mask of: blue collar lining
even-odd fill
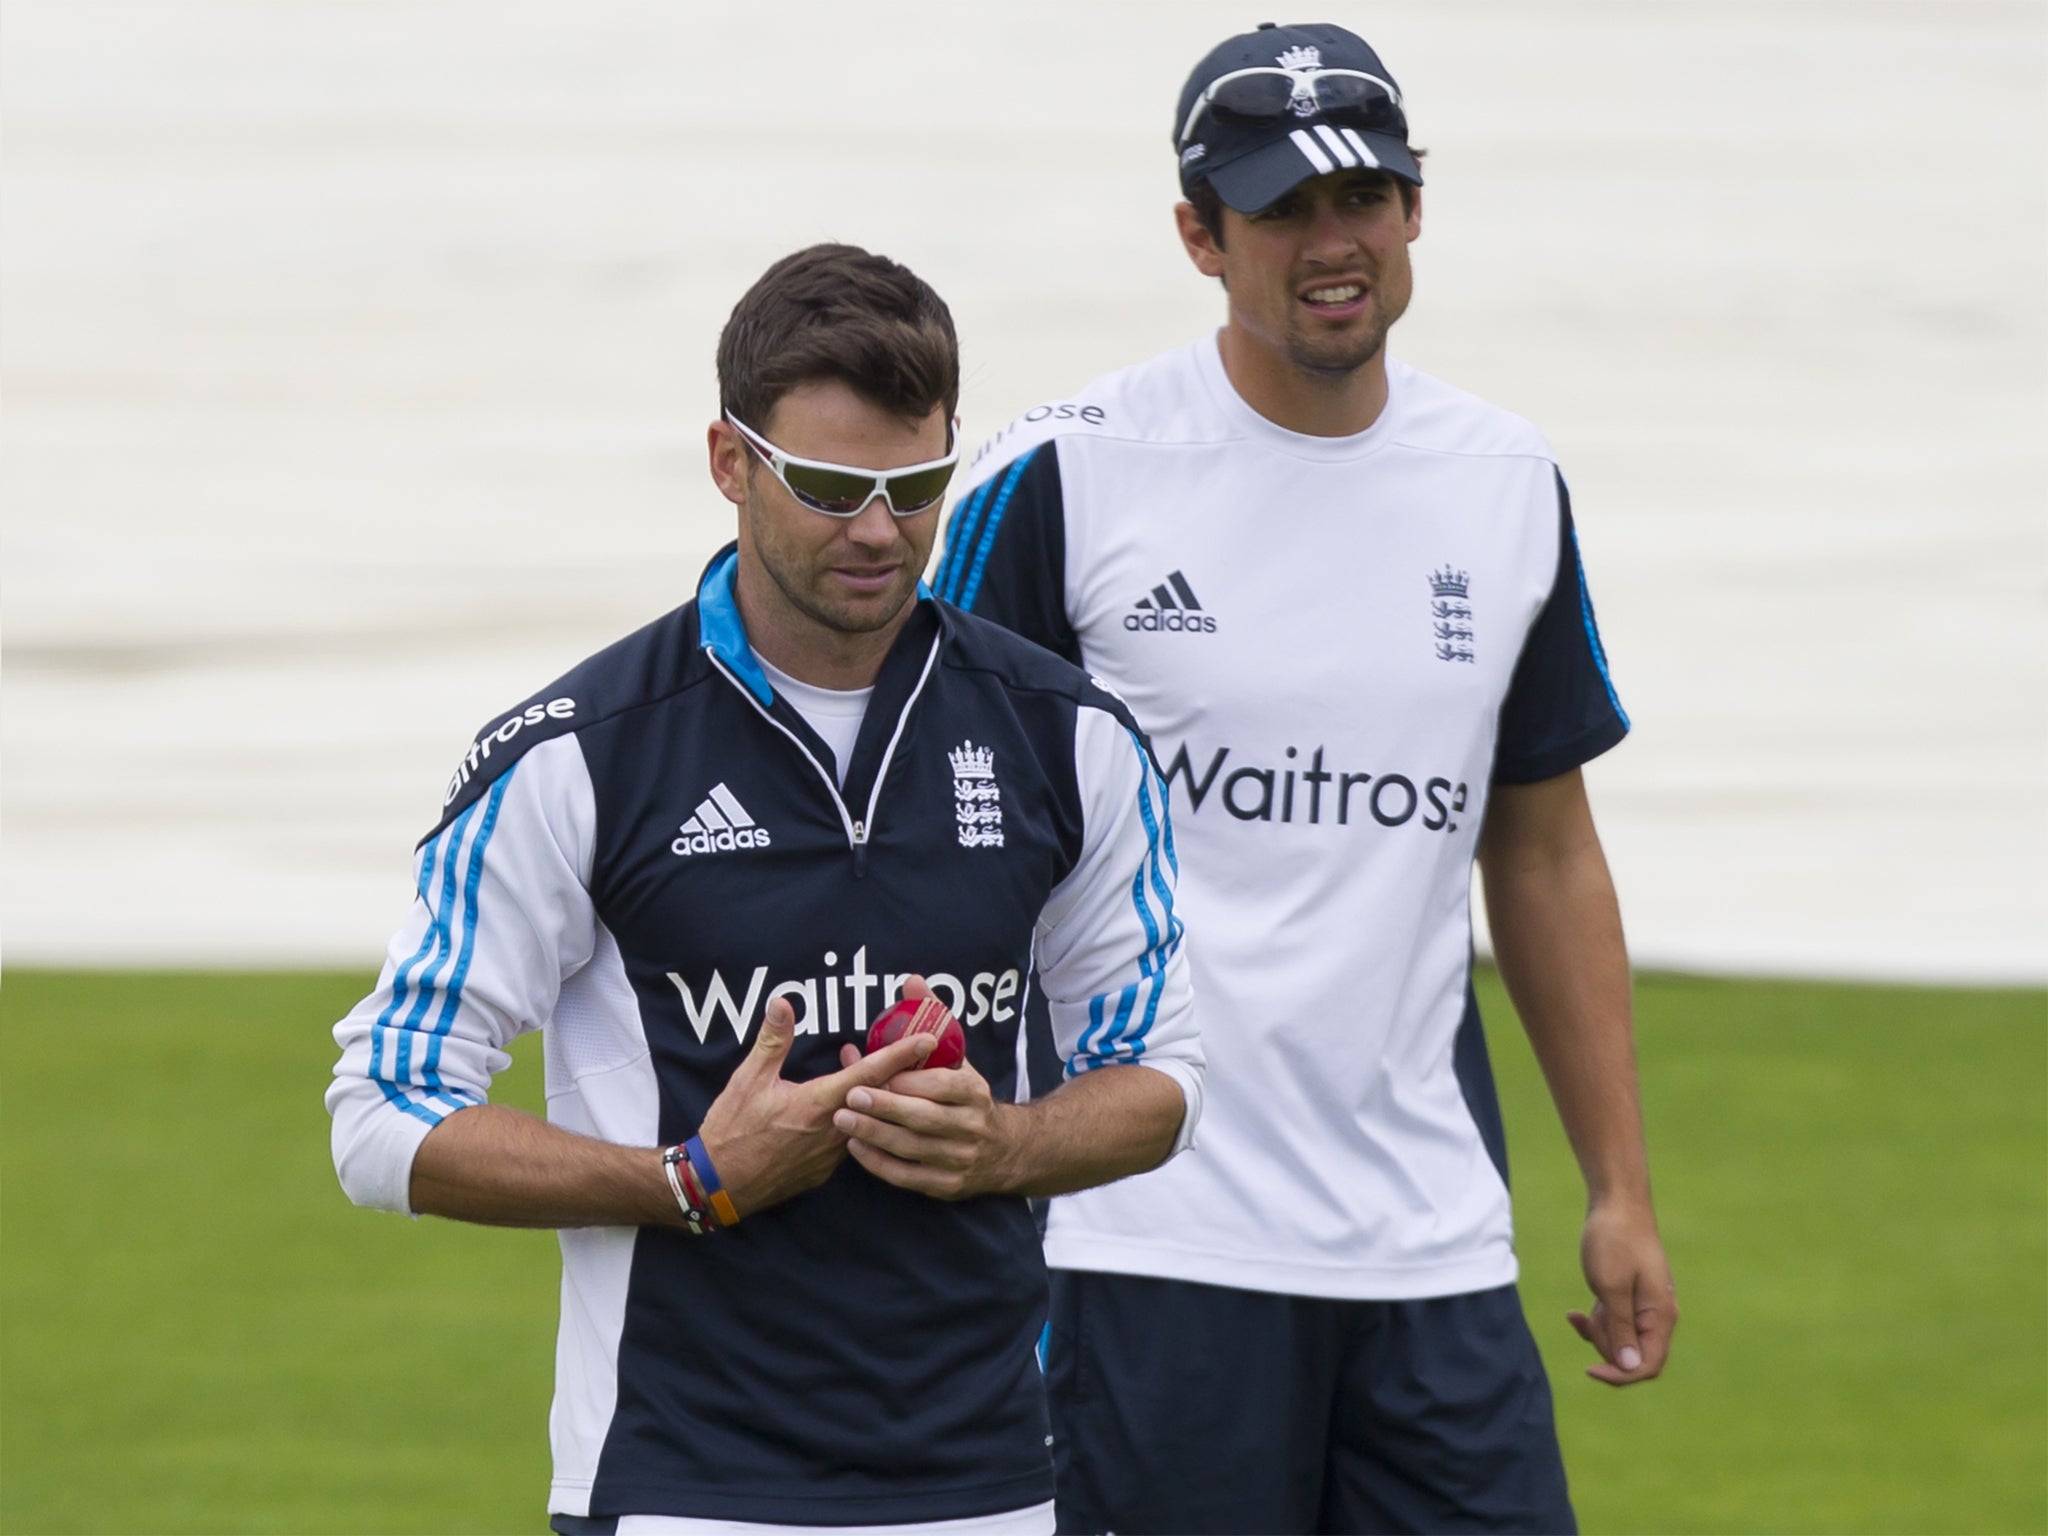
[[[747,639],[740,615],[734,589],[738,559],[736,547],[715,560],[705,575],[698,593],[701,645],[740,679],[764,708],[773,706],[774,693]]]
[[[706,571],[698,592],[701,647],[722,661],[727,668],[744,683],[764,708],[771,707],[776,696],[747,638],[735,595],[738,552],[736,547],[717,557]],[[931,600],[933,593],[921,578],[916,589],[918,601]]]

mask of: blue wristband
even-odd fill
[[[693,1135],[683,1146],[684,1154],[703,1186],[710,1205],[722,1225],[730,1227],[738,1222],[739,1215],[730,1197],[725,1191],[700,1136]]]

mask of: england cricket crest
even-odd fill
[[[1430,574],[1432,597],[1431,609],[1436,657],[1442,662],[1475,664],[1473,611],[1469,603],[1469,576],[1466,571],[1446,565]]]
[[[1276,63],[1295,77],[1288,107],[1297,117],[1313,117],[1319,109],[1317,97],[1309,81],[1306,77],[1321,68],[1320,50],[1312,45],[1287,48],[1276,56]]]
[[[992,748],[976,747],[970,739],[948,754],[953,771],[958,844],[966,848],[1003,846],[1001,791],[995,777]]]

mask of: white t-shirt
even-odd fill
[[[999,620],[1080,662],[1131,705],[1168,777],[1195,994],[1211,1069],[1200,1144],[1159,1171],[1056,1200],[1046,1242],[1051,1264],[1305,1295],[1384,1299],[1453,1294],[1509,1283],[1517,1275],[1495,1102],[1470,992],[1470,872],[1491,783],[1547,779],[1607,749],[1627,730],[1592,623],[1561,478],[1546,440],[1523,420],[1390,360],[1390,401],[1370,430],[1347,438],[1305,437],[1265,420],[1236,394],[1208,338],[1036,408],[994,438],[968,472],[933,583],[938,596]]]
[[[873,692],[873,687],[854,690],[830,690],[798,680],[757,656],[760,666],[774,688],[800,714],[834,754],[837,779],[842,789],[864,716]]]

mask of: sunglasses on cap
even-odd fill
[[[727,411],[723,418],[754,448],[778,480],[798,502],[812,510],[836,518],[853,518],[879,495],[895,517],[904,518],[928,510],[941,500],[956,468],[959,455],[956,421],[949,430],[950,449],[942,459],[886,471],[805,459],[786,454]]]
[[[1179,135],[1178,145],[1185,148],[1205,110],[1221,124],[1260,125],[1289,115],[1343,114],[1365,129],[1406,139],[1406,125],[1399,92],[1392,83],[1368,72],[1341,69],[1297,71],[1271,65],[1231,71],[1212,81],[1194,103]]]

